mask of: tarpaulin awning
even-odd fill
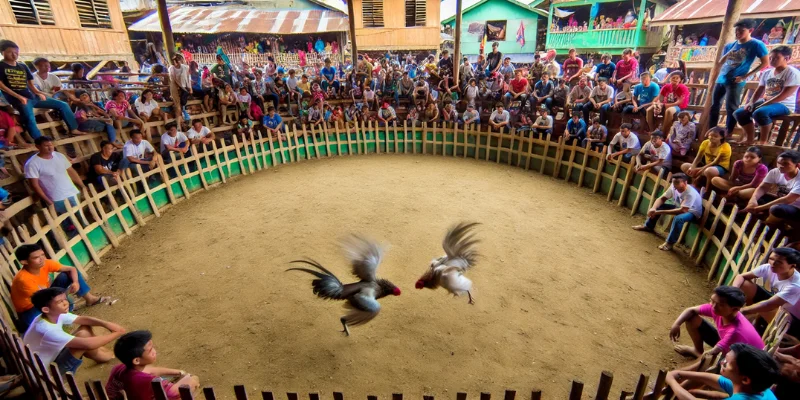
[[[651,21],[651,26],[694,24],[714,22],[722,22],[725,16],[728,0],[683,0],[670,7]],[[741,10],[742,17],[755,18],[772,18],[800,16],[800,0],[745,0]]]
[[[322,32],[334,32],[347,31],[349,27],[347,16],[341,12],[326,10],[274,10],[243,8],[236,6],[213,6],[207,7],[178,6],[169,8],[169,14],[173,32],[178,33],[202,33],[207,34],[240,32],[245,33],[284,34],[298,34]],[[128,31],[151,32],[161,32],[158,13],[154,12],[130,26]]]

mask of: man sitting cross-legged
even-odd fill
[[[155,399],[151,383],[155,378],[163,376],[171,376],[177,379],[174,384],[168,380],[162,380],[161,384],[168,399],[175,400],[180,399],[179,387],[187,385],[193,393],[200,387],[199,378],[180,370],[153,366],[156,361],[157,353],[154,347],[151,332],[144,330],[128,332],[118,339],[114,347],[114,355],[123,363],[113,368],[106,386],[106,391],[110,400],[120,400],[125,398],[122,393],[123,389],[128,400],[150,400]]]
[[[18,315],[17,328],[20,333],[24,333],[33,320],[42,313],[34,305],[31,300],[34,293],[41,289],[56,287],[64,289],[71,293],[83,298],[88,306],[110,301],[110,297],[99,297],[91,293],[89,285],[85,282],[84,277],[76,268],[62,265],[58,261],[46,258],[45,253],[41,246],[37,244],[25,244],[18,247],[15,251],[16,258],[22,264],[22,268],[14,277],[11,287],[11,300]],[[51,281],[49,277],[49,273],[57,273],[56,277]]]
[[[732,345],[721,365],[721,375],[704,372],[677,371],[671,371],[667,374],[666,383],[672,390],[678,400],[693,400],[699,398],[727,398],[733,400],[776,400],[775,396],[769,388],[778,380],[779,372],[778,365],[769,353],[746,344],[739,343]],[[690,392],[683,386],[690,385],[699,385],[708,387],[714,390],[694,390]]]
[[[685,174],[679,173],[672,176],[672,185],[659,197],[648,211],[647,215],[648,217],[643,225],[634,226],[633,229],[639,231],[653,231],[657,222],[661,215],[674,215],[670,230],[666,241],[658,248],[665,251],[671,251],[674,245],[678,240],[684,224],[693,220],[700,218],[702,214],[702,199],[699,193],[693,186],[689,185],[688,178]],[[671,204],[666,202],[671,200]]]
[[[736,343],[745,343],[760,349],[765,347],[761,337],[753,326],[739,310],[745,305],[746,298],[744,292],[740,288],[729,286],[720,286],[714,289],[710,303],[688,308],[681,313],[672,326],[669,333],[670,338],[675,344],[674,349],[680,354],[698,359],[704,355],[725,354],[730,350],[730,346]],[[677,344],[681,331],[681,326],[684,326],[692,341],[691,346]],[[704,343],[714,347],[708,350],[704,350]],[[699,366],[699,362],[691,368],[685,370],[694,370]],[[713,319],[713,325],[709,321],[701,317],[707,317]]]
[[[35,319],[23,337],[23,341],[34,353],[38,353],[45,365],[55,362],[62,375],[68,372],[75,373],[82,363],[84,355],[98,363],[104,363],[110,361],[114,357],[111,351],[103,347],[125,333],[125,329],[117,324],[91,317],[78,316],[69,312],[70,305],[67,299],[64,289],[52,287],[35,292],[31,300],[34,305],[42,314]],[[95,334],[93,327],[103,327],[111,332],[100,336]],[[75,325],[79,326],[72,334],[66,333],[62,325]]]

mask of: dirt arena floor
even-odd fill
[[[264,171],[195,196],[139,229],[89,274],[95,292],[119,297],[118,304],[87,309],[86,314],[117,322],[129,329],[148,329],[153,332],[160,366],[187,369],[224,398],[232,398],[234,384],[244,384],[252,395],[261,390],[319,392],[329,400],[333,391],[343,391],[347,397],[375,394],[383,398],[396,391],[414,397],[427,393],[452,399],[457,391],[500,393],[508,388],[524,393],[534,388],[543,389],[547,398],[565,398],[573,378],[586,382],[585,394],[594,394],[601,370],[612,370],[615,376],[613,393],[634,388],[639,372],[654,373],[686,361],[674,353],[667,335],[669,327],[682,308],[706,301],[710,290],[703,271],[685,263],[679,256],[657,250],[661,238],[629,229],[642,219],[590,192],[537,173],[486,162],[426,156],[377,156],[311,161]],[[285,271],[289,261],[308,255],[334,271],[344,283],[353,281],[336,240],[351,232],[363,232],[391,245],[378,274],[402,288],[402,296],[382,298],[382,313],[367,325],[353,328],[351,338],[339,333],[342,304],[320,300],[312,294],[309,274]],[[448,226],[460,220],[479,221],[483,259],[468,275],[474,282],[475,306],[439,290],[414,290],[414,284],[432,259],[443,253],[440,243]],[[86,361],[77,377],[105,381],[115,361],[105,366]]]

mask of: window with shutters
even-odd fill
[[[18,24],[45,25],[55,25],[54,15],[50,4],[48,0],[9,0],[12,11]]]
[[[363,25],[365,28],[372,27],[384,27],[383,6],[383,0],[362,0],[362,13]]]
[[[107,0],[75,0],[81,26],[85,28],[111,28],[112,26],[108,7]]]
[[[406,27],[425,26],[426,22],[426,0],[405,0],[406,22]]]

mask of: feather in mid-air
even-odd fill
[[[427,271],[416,283],[415,288],[420,289],[426,288],[435,289],[441,286],[457,297],[465,293],[469,296],[469,304],[475,304],[471,291],[473,282],[463,275],[475,265],[478,255],[475,245],[480,241],[475,238],[473,229],[480,223],[473,223],[462,222],[449,229],[442,243],[445,255],[432,260]]]
[[[344,284],[331,272],[314,260],[309,259],[292,261],[292,263],[308,265],[316,269],[301,267],[286,270],[304,271],[316,277],[312,282],[313,293],[322,299],[346,301],[345,306],[350,311],[340,318],[345,335],[350,335],[349,327],[359,325],[368,322],[377,316],[381,308],[378,300],[389,295],[400,296],[401,290],[388,280],[377,278],[376,273],[383,257],[383,249],[378,243],[357,235],[352,235],[341,242],[346,256],[351,263],[352,273],[361,280],[354,283]]]

